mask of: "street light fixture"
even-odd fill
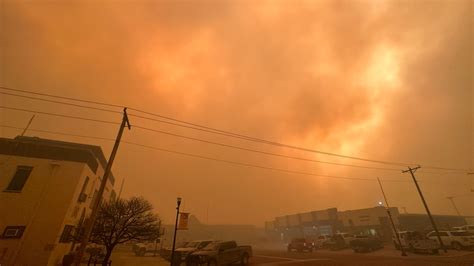
[[[173,239],[172,251],[171,258],[171,265],[174,265],[174,258],[175,248],[176,238],[178,222],[179,214],[180,213],[179,210],[181,203],[182,199],[183,198],[179,197],[177,199],[177,205],[176,210],[177,210],[176,214],[175,227]]]

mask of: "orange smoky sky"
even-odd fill
[[[382,160],[409,162],[445,167],[474,168],[473,145],[473,24],[472,1],[196,1],[20,1],[4,0],[1,4],[0,82],[2,86],[122,104],[237,133],[325,151]],[[244,223],[260,225],[278,215],[335,207],[341,210],[374,206],[382,198],[376,181],[348,180],[316,177],[234,165],[122,144],[113,171],[118,180],[116,187],[125,179],[123,196],[141,195],[150,200],[166,222],[172,221],[176,196],[184,197],[184,210],[195,214],[201,221],[211,223]],[[152,146],[228,160],[290,170],[348,177],[410,181],[409,176],[396,172],[352,168],[299,161],[236,150],[144,131],[132,127],[123,139]],[[449,172],[441,174],[418,173],[433,213],[455,213],[446,196],[465,194],[474,186],[472,176]],[[131,117],[132,124],[263,151],[332,162],[389,167],[244,141]],[[116,126],[37,115],[30,128],[112,138],[116,137]],[[120,121],[120,116],[1,95],[0,101],[3,105]],[[405,207],[411,212],[424,212],[413,183],[388,182],[384,184],[391,205]],[[32,114],[0,110],[1,124],[24,127]],[[112,142],[61,136],[31,131],[28,135],[101,145],[108,157]],[[463,214],[474,215],[472,197],[458,197],[457,202]],[[0,127],[2,137],[14,137],[22,131]]]

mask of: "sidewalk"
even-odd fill
[[[111,258],[113,266],[165,266],[169,266],[169,262],[165,260],[159,256],[153,257],[152,253],[145,256],[136,256],[133,252],[129,251],[124,251],[120,250],[113,253]]]

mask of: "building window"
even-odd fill
[[[65,225],[59,241],[61,243],[67,243],[72,241],[73,236],[74,226],[72,225]]]
[[[87,176],[85,180],[81,189],[81,191],[79,195],[78,202],[85,202],[87,198],[87,194],[86,196],[85,191],[87,187],[89,181],[89,177]]]
[[[26,227],[24,226],[7,226],[4,231],[2,237],[2,238],[13,239],[17,239],[21,238]]]
[[[34,167],[24,166],[18,166],[16,171],[7,188],[6,191],[13,192],[20,192],[23,188],[33,168]]]

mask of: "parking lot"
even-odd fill
[[[254,245],[254,254],[250,261],[250,265],[385,265],[431,265],[435,266],[448,265],[474,265],[474,251],[461,251],[449,250],[445,254],[442,250],[439,255],[429,255],[408,253],[408,256],[402,257],[399,251],[390,246],[384,248],[370,253],[355,253],[349,249],[336,251],[322,250],[318,250],[311,252],[305,252],[301,253],[297,252],[287,252],[284,246],[268,245]],[[169,262],[158,256],[154,257],[151,253],[139,258],[127,248],[120,248],[112,255],[112,265],[121,266],[131,266],[135,265],[142,266],[152,266],[169,265]]]

